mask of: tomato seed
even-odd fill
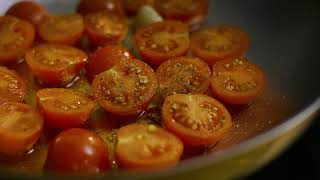
[[[74,105],[69,106],[73,109],[78,109],[79,107],[75,105]]]

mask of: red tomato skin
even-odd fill
[[[27,52],[25,58],[26,60],[28,65],[37,79],[42,83],[48,86],[53,87],[63,87],[67,85],[73,80],[75,79],[80,72],[85,66],[85,64],[87,61],[87,57],[86,53],[78,49],[74,48],[70,46],[59,44],[42,44],[35,47]],[[51,47],[69,49],[69,51],[76,51],[78,52],[76,57],[79,59],[77,63],[72,64],[59,69],[52,68],[41,65],[38,64],[40,64],[35,57],[35,51],[41,51],[38,49],[43,49],[47,50],[48,46],[50,49]]]
[[[122,46],[118,45],[110,45],[103,47],[99,48],[89,57],[89,61],[86,67],[87,75],[90,81],[93,81],[94,77],[99,74],[109,69],[122,59],[133,59],[134,57],[127,49]]]
[[[189,26],[190,31],[194,31],[200,28],[208,13],[208,10],[209,4],[208,0],[193,0],[200,2],[201,6],[193,11],[184,11],[180,9],[166,9],[162,7],[163,0],[158,0],[156,1],[155,2],[155,8],[164,18],[164,19],[181,21],[185,23]],[[169,0],[165,0],[166,2],[164,3],[168,3],[168,1]],[[172,2],[177,0],[170,0]],[[183,1],[179,1],[182,2],[183,4]]]
[[[59,129],[64,129],[75,128],[83,126],[85,123],[90,117],[94,109],[93,109],[95,104],[93,104],[91,109],[90,110],[75,114],[73,113],[66,113],[62,114],[55,112],[49,111],[43,108],[43,106],[39,105],[41,103],[37,103],[38,105],[39,110],[43,116],[45,120],[47,126],[52,128]],[[37,97],[37,102],[39,102],[38,98]]]
[[[1,144],[5,144],[8,146],[1,148],[0,154],[1,153],[2,153],[8,156],[18,156],[23,154],[32,149],[33,145],[37,142],[41,135],[42,129],[40,131],[34,134],[26,139],[24,139],[22,143],[19,138],[13,138],[13,135],[0,135],[0,140]]]
[[[87,37],[89,41],[91,46],[95,47],[104,46],[115,44],[120,44],[125,38],[129,30],[128,27],[128,23],[126,17],[117,14],[113,14],[106,12],[102,11],[102,12],[93,13],[89,14],[84,17],[85,30],[85,34]],[[92,27],[91,19],[96,16],[106,16],[110,19],[115,19],[117,20],[111,23],[120,23],[117,25],[118,29],[114,30],[115,34],[109,35],[103,34],[99,32]],[[110,27],[114,27],[114,24],[110,25],[108,26]],[[121,27],[119,28],[119,24],[121,24]]]
[[[12,94],[8,94],[2,93],[4,94],[0,95],[0,104],[7,102],[23,102],[26,95],[27,90],[27,86],[24,79],[21,78],[15,71],[7,69],[6,67],[0,67],[0,71],[5,72],[9,75],[15,78],[15,80],[17,80],[20,86],[18,88],[21,90],[17,91],[16,91]],[[7,91],[8,93],[10,92],[8,91]]]
[[[80,42],[80,41],[83,36],[83,32],[80,33],[70,37],[70,39],[58,40],[50,40],[44,37],[44,35],[39,35],[43,42],[53,43],[58,44],[63,44],[67,45],[76,46],[81,43]]]
[[[72,45],[76,45],[79,44],[84,33],[84,25],[83,18],[81,15],[77,14],[70,14],[68,15],[63,15],[66,16],[76,16],[80,17],[82,22],[80,26],[78,27],[69,27],[75,32],[71,32],[74,34],[69,34],[69,36],[64,35],[60,30],[60,32],[56,32],[56,34],[53,34],[47,30],[50,28],[50,24],[48,24],[50,20],[50,18],[45,19],[45,20],[41,22],[38,26],[38,34],[42,41],[49,43],[58,44]],[[59,16],[54,17],[52,16],[51,18],[59,18]]]
[[[64,129],[75,128],[83,126],[90,116],[92,112],[92,110],[87,112],[80,113],[76,116],[73,114],[59,114],[55,112],[51,112],[47,110],[43,110],[45,109],[41,106],[40,105],[39,109],[45,120],[46,126],[51,128],[60,129]]]
[[[211,65],[215,64],[218,61],[226,59],[230,59],[240,57],[244,57],[249,48],[249,36],[247,32],[241,28],[232,26],[222,25],[220,26],[213,26],[206,29],[206,31],[210,32],[211,31],[224,32],[229,31],[233,31],[233,33],[237,33],[241,34],[236,37],[240,39],[238,43],[233,43],[232,48],[224,51],[218,52],[214,52],[208,51],[202,47],[200,47],[203,42],[203,37],[202,32],[204,31],[195,32],[195,33],[191,35],[190,40],[191,40],[190,49],[193,55],[199,57]]]
[[[41,116],[39,114],[39,124],[37,125],[37,129],[35,129],[30,135],[30,133],[26,135],[26,134],[19,132],[12,132],[6,131],[4,134],[1,129],[0,132],[0,141],[2,145],[0,149],[0,153],[2,153],[9,156],[17,156],[25,153],[31,149],[32,149],[33,145],[39,140],[41,134],[42,134],[44,122]],[[32,107],[28,105],[20,103],[14,102],[8,102],[0,105],[0,109],[1,109],[6,106],[14,106],[23,109],[34,111],[35,114],[37,112],[36,111],[32,109]]]
[[[66,130],[57,135],[51,143],[49,144],[47,160],[46,161],[46,168],[49,170],[61,173],[93,174],[97,174],[105,171],[111,169],[111,163],[109,157],[108,147],[99,136],[87,130],[78,128],[74,128],[72,129]]]
[[[34,68],[33,71],[33,72],[37,78],[42,83],[50,87],[63,87],[65,86],[77,77],[78,73],[85,65],[85,60],[84,62],[74,65],[74,69],[68,69],[60,71],[59,72],[47,69],[38,68]]]
[[[85,94],[80,93],[67,89],[55,89],[43,89],[38,91],[36,95],[36,100],[37,106],[39,110],[43,116],[48,127],[59,129],[64,129],[81,127],[90,117],[94,109],[95,105],[95,101]],[[50,102],[44,103],[41,102],[41,98],[53,97],[53,94],[56,95],[56,93],[64,93],[65,97],[74,95],[80,99],[79,101],[86,100],[86,105],[77,104],[78,109],[74,110],[69,108],[70,111],[59,111],[55,108],[51,107],[53,105],[48,103]],[[50,97],[50,93],[52,94]]]
[[[24,56],[27,50],[32,47],[33,44],[35,39],[35,33],[36,33],[35,29],[32,24],[27,21],[19,19],[20,23],[20,28],[23,28],[24,36],[25,40],[23,46],[19,49],[18,50],[13,52],[11,51],[4,52],[0,52],[0,64],[14,64],[20,61]],[[11,19],[10,18],[18,19],[16,18],[12,16],[2,16],[0,19],[1,21],[5,20],[4,21]]]
[[[37,3],[33,1],[22,1],[17,3],[12,6],[7,10],[6,15],[11,15],[25,20],[28,21],[34,25],[37,26],[43,21],[49,17],[49,13],[44,7]]]
[[[120,15],[125,16],[125,13],[123,8],[123,4],[121,0],[81,0],[77,7],[77,12],[83,15],[87,15],[88,14],[97,12],[102,11],[107,11],[111,13],[119,14]]]

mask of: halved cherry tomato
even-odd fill
[[[76,77],[81,69],[83,68],[87,59],[86,54],[82,51],[73,47],[64,45],[50,44],[43,44],[38,46],[37,46],[32,49],[26,53],[26,60],[29,66],[37,78],[47,84],[52,85],[65,85]]]
[[[86,15],[90,13],[93,13],[101,11],[105,11],[121,15],[125,15],[125,14],[121,0],[81,0],[78,6],[77,7],[77,12],[83,15]]]
[[[182,154],[183,150],[183,145],[181,141],[174,135],[167,131],[161,128],[154,125],[133,124],[120,128],[117,132],[117,142],[115,152],[120,167],[130,170],[150,170],[161,169],[171,167],[177,164]]]
[[[229,131],[232,126],[232,122],[231,117],[229,113],[225,107],[221,103],[214,99],[208,96],[204,95],[194,95],[176,94],[168,97],[165,101],[162,108],[162,116],[165,127],[179,137],[183,141],[185,145],[192,146],[206,146],[214,144],[222,138]]]
[[[173,20],[178,20],[183,22],[189,25],[189,26],[192,31],[198,29],[205,18],[208,12],[208,0],[156,0],[155,3],[155,7],[158,12],[166,19]]]
[[[93,82],[92,87],[93,95],[104,108],[106,110],[112,113],[120,115],[137,115],[141,113],[148,105],[154,95],[156,90],[157,84],[156,76],[152,68],[143,62],[139,60],[132,59],[130,60],[122,60],[110,69],[102,73],[95,78]]]
[[[84,20],[85,24],[85,30],[88,37],[90,43],[97,46],[104,46],[110,44],[118,43],[122,41],[125,37],[127,34],[128,30],[128,26],[127,21],[124,17],[117,14],[114,14],[103,11],[103,12],[92,13],[87,15]]]
[[[159,83],[160,92],[163,98],[175,94],[189,94],[187,93],[196,94],[202,94],[206,92],[210,85],[210,81],[211,73],[210,67],[203,61],[197,58],[187,57],[176,57],[178,58],[173,58],[161,64],[157,70],[156,75],[157,75],[157,79]]]
[[[77,14],[68,14],[66,15],[54,16],[47,19],[40,24],[38,30],[39,36],[45,41],[51,43],[57,43],[62,44],[73,45],[79,42],[81,38],[84,31],[84,23],[83,18],[81,15]]]
[[[54,128],[64,129],[69,128],[79,127],[85,123],[90,117],[95,107],[95,103],[93,99],[87,95],[70,89],[55,88],[53,89],[43,89],[38,91],[36,95],[37,104],[38,108],[43,115],[48,126]]]
[[[234,58],[216,62],[213,66],[212,72],[213,76],[211,82],[211,86],[214,97],[215,96],[225,103],[234,104],[246,104],[250,102],[256,98],[262,91],[265,85],[265,75],[263,71],[257,66],[247,60],[243,58]]]
[[[135,35],[136,45],[142,57],[148,62],[154,65],[159,65],[163,62],[171,58],[181,56],[186,54],[188,50],[189,46],[189,37],[188,30],[186,25],[180,22],[176,21],[162,21],[164,22],[159,22],[144,26],[137,31]]]
[[[30,22],[31,23],[36,26],[40,24],[41,22],[49,17],[49,14],[47,10],[41,5],[33,1],[22,1],[17,3],[16,3],[9,8],[6,13],[6,15],[11,15],[25,20]]]
[[[125,0],[124,2],[126,10],[130,13],[136,13],[139,9],[141,7],[145,5],[148,5],[153,6],[154,2],[154,0]]]
[[[33,25],[26,21],[22,20],[19,19],[12,16],[1,16],[0,19],[0,63],[15,62],[17,61],[24,56],[25,52],[31,47],[34,41],[35,34],[35,30],[33,26]]]
[[[0,104],[4,103],[5,102],[21,102],[23,101],[26,94],[26,85],[24,81],[16,72],[0,66]]]
[[[95,174],[103,172],[111,168],[111,163],[109,159],[108,148],[107,146],[99,136],[90,131],[83,129],[75,128],[73,129],[66,130],[57,135],[53,141],[49,144],[48,153],[46,164],[47,169],[63,173]]]
[[[31,106],[24,104],[13,102],[6,103],[0,104],[0,153],[3,153],[7,155],[18,155],[26,152],[32,148],[39,138],[43,127],[43,120],[39,113],[36,112]]]
[[[202,30],[191,35],[191,44],[190,46],[192,53],[204,60],[211,65],[212,65],[217,61],[228,58],[240,57],[244,55],[248,49],[248,45],[249,41],[248,35],[245,31],[241,29],[236,27],[226,26],[216,26],[214,27],[210,27],[204,30]]]
[[[90,56],[88,65],[87,66],[86,71],[87,69],[87,74],[90,80],[93,80],[95,76],[109,69],[118,62],[123,59],[132,59],[133,55],[124,47],[119,45],[111,45],[101,48],[99,48]]]

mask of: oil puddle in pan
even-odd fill
[[[278,94],[280,93],[271,89],[267,89],[263,94],[250,105],[242,108],[244,109],[239,109],[239,107],[229,107],[229,109],[233,115],[233,127],[229,133],[213,148],[210,150],[210,154],[224,149],[260,134],[268,130],[282,122],[291,115],[297,110],[297,106],[289,99],[284,95]]]
[[[253,103],[249,105],[243,106],[225,105],[233,117],[233,126],[230,131],[226,134],[224,138],[216,144],[206,148],[200,149],[196,148],[192,148],[188,149],[188,153],[184,154],[183,159],[189,159],[195,156],[203,154],[214,153],[230,147],[234,145],[249,139],[266,131],[274,127],[278,124],[282,122],[297,110],[297,106],[281,93],[270,88],[267,88],[261,96],[256,99]]]
[[[210,149],[205,149],[194,151],[195,153],[184,154],[183,159],[191,158],[196,155],[203,154],[204,152],[211,153],[222,150],[236,144],[255,136],[273,127],[283,121],[297,109],[290,100],[277,91],[268,88],[261,96],[250,105],[241,107],[237,106],[226,106],[233,116],[234,124],[231,130],[220,142]],[[138,119],[138,123],[152,123],[161,124],[161,118],[159,118],[159,108],[151,108],[151,110],[146,112],[140,117],[120,117],[107,113],[98,106],[90,121],[84,126],[95,131],[108,143],[109,148],[114,148],[115,138],[113,130],[118,128],[126,124],[134,122]],[[0,168],[10,169],[14,171],[14,173],[20,172],[34,175],[42,174],[47,154],[47,147],[48,141],[54,137],[59,132],[50,130],[46,130],[39,142],[28,154],[20,157],[12,158],[0,157]],[[37,89],[42,88],[36,81],[26,67],[26,63],[22,63],[15,68],[19,74],[23,76],[28,84],[29,90],[26,102],[29,104],[35,105],[34,100],[34,96]],[[90,85],[85,79],[81,78],[70,88],[87,93],[90,93]],[[114,160],[113,154],[110,154],[111,158]],[[116,163],[114,163],[114,167],[116,168]]]

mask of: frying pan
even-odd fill
[[[206,24],[228,24],[241,26],[250,33],[250,47],[247,56],[250,60],[259,65],[265,70],[268,78],[268,84],[264,93],[252,105],[245,107],[229,107],[234,115],[234,127],[226,137],[204,155],[185,159],[177,167],[167,170],[149,173],[139,173],[117,172],[97,177],[90,177],[98,179],[189,179],[228,179],[245,176],[269,162],[286,148],[311,124],[312,120],[318,115],[320,107],[320,87],[319,74],[320,60],[318,55],[320,51],[319,40],[319,12],[317,8],[317,0],[302,1],[252,0],[210,0],[209,13]],[[46,173],[19,173],[19,168],[15,170],[1,169],[1,178],[38,179],[68,179],[72,178],[85,179],[89,177],[61,177]],[[53,13],[72,12],[78,0],[38,0]],[[3,13],[9,6],[18,1],[12,0],[1,0],[0,5],[0,12]],[[28,166],[20,168],[28,172]]]

